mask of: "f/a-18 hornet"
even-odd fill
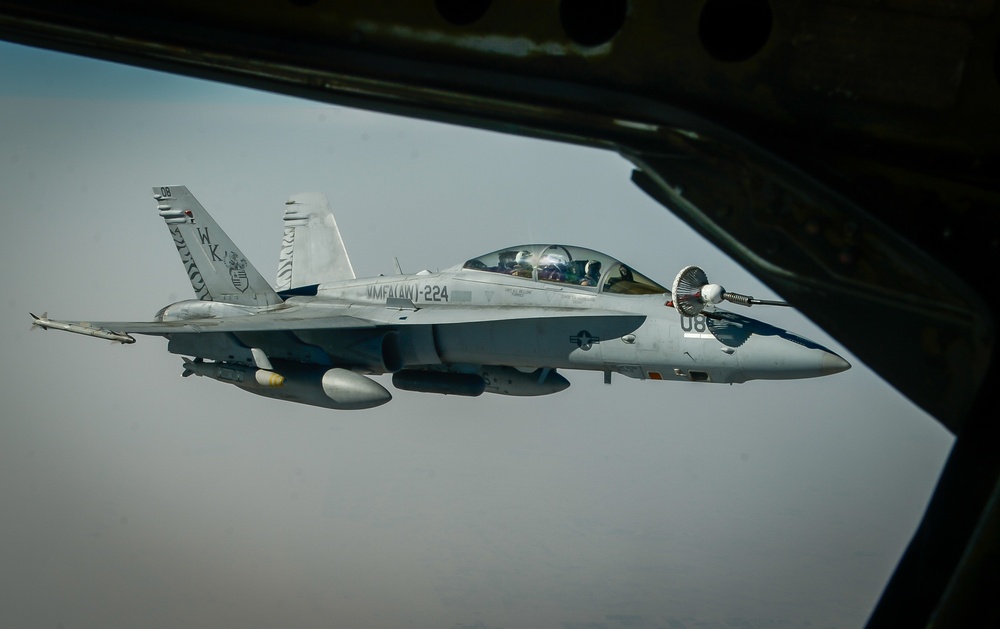
[[[66,322],[33,315],[33,325],[128,343],[138,334],[166,337],[170,353],[185,356],[183,376],[205,376],[263,396],[334,409],[363,409],[387,403],[392,394],[368,375],[392,373],[392,386],[402,390],[470,396],[492,393],[522,397],[557,393],[570,385],[557,369],[601,371],[607,383],[615,372],[630,378],[708,383],[741,383],[749,380],[809,378],[842,372],[851,366],[843,358],[816,343],[776,327],[717,307],[723,300],[747,306],[761,303],[780,304],[729,292],[709,281],[700,267],[688,266],[677,275],[670,290],[615,258],[586,248],[553,244],[517,245],[482,255],[443,271],[357,279],[325,194],[294,194],[286,204],[276,289],[265,280],[185,186],[153,187],[158,214],[165,221],[197,297],[163,307],[150,322]]]

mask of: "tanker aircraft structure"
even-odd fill
[[[183,356],[184,376],[196,375],[230,383],[261,396],[336,409],[366,409],[389,402],[392,394],[369,375],[391,373],[395,389],[470,396],[486,393],[530,397],[563,391],[570,383],[558,370],[602,371],[606,383],[614,372],[631,378],[706,383],[741,383],[749,380],[811,378],[845,371],[850,364],[826,348],[780,328],[716,307],[724,300],[744,305],[772,303],[725,291],[692,265],[681,270],[670,290],[615,258],[586,248],[553,244],[509,246],[441,271],[357,279],[325,194],[294,194],[286,204],[276,288],[269,285],[185,186],[153,187],[158,214],[167,225],[197,298],[164,306],[150,322],[67,322],[33,315],[33,325],[133,344],[135,334],[166,337],[169,352]]]

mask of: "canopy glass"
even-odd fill
[[[623,263],[603,253],[580,247],[561,245],[534,244],[509,247],[468,260],[462,267],[466,269],[504,274],[541,282],[565,284],[616,294],[639,295],[668,293],[669,290]]]

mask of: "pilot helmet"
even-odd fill
[[[531,266],[531,256],[530,252],[522,250],[517,253],[515,260],[515,264],[518,266]]]

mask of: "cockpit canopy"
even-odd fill
[[[466,269],[504,274],[536,281],[567,284],[603,292],[636,295],[669,293],[669,290],[617,260],[605,254],[588,249],[574,246],[537,244],[508,247],[467,261],[462,267]]]

